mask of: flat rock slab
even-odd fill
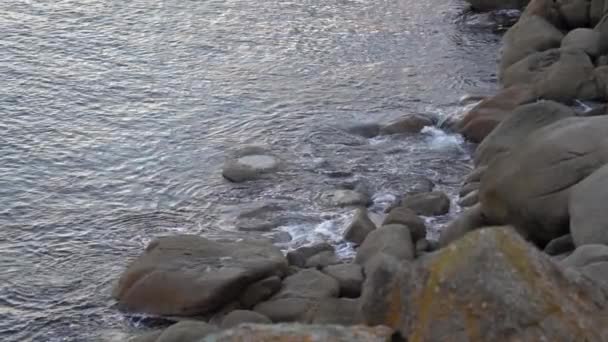
[[[258,146],[246,146],[231,152],[224,163],[222,174],[225,178],[233,182],[242,182],[255,179],[266,173],[272,172],[278,170],[280,166],[280,160],[264,147]]]
[[[287,269],[287,263],[281,251],[269,242],[260,240],[215,241],[192,235],[178,235],[159,238],[150,243],[146,249],[145,253],[132,262],[120,278],[113,292],[113,296],[118,300],[119,307],[126,311],[162,315],[186,316],[212,313],[232,301],[236,300],[249,285],[259,280],[275,275],[283,276]]]
[[[354,190],[344,189],[336,189],[338,190],[333,190],[322,193],[319,197],[319,201],[323,203],[324,205],[340,207],[355,206],[369,206],[372,202],[371,198],[367,195]]]

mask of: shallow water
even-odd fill
[[[5,0],[0,5],[0,227],[0,339],[4,341],[76,341],[119,340],[138,324],[114,309],[109,290],[125,265],[153,236],[185,232],[210,236],[238,236],[234,217],[246,207],[269,202],[274,209],[266,211],[279,227],[270,232],[245,234],[272,236],[279,230],[291,233],[293,240],[280,245],[286,249],[315,240],[332,240],[346,258],[353,250],[339,239],[352,210],[327,207],[318,199],[321,192],[343,186],[363,188],[375,196],[373,210],[379,212],[423,176],[432,179],[440,189],[453,193],[470,164],[467,149],[459,137],[432,128],[417,136],[396,136],[367,139],[351,135],[340,128],[362,122],[385,122],[407,113],[427,113],[444,117],[462,111],[457,99],[467,92],[488,92],[495,87],[495,56],[499,39],[482,18],[463,18],[464,3],[458,0],[331,1],[171,0],[102,1],[98,0]],[[281,172],[264,180],[236,185],[221,179],[224,150],[247,143],[262,143],[271,147],[288,164]],[[432,235],[448,217],[430,219]]]

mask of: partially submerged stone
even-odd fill
[[[245,146],[230,153],[227,158],[224,164],[222,174],[225,178],[233,182],[242,182],[256,179],[264,174],[278,170],[280,164],[280,160],[270,152],[267,148],[259,146]]]
[[[369,217],[366,209],[362,208],[356,209],[356,211],[352,221],[347,228],[344,234],[344,240],[357,244],[361,244],[369,233],[376,229],[376,225],[374,223]]]

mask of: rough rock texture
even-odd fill
[[[354,298],[359,297],[361,292],[361,287],[364,279],[362,267],[357,264],[339,264],[325,267],[323,270],[324,273],[330,276],[338,281],[340,289],[340,296]]]
[[[543,127],[565,118],[575,116],[575,112],[569,107],[553,101],[541,101],[534,103],[525,105],[518,107],[508,116],[480,143],[475,152],[474,157],[474,161],[475,165],[486,165],[500,154],[509,150],[524,139],[533,134],[537,130]]]
[[[371,232],[376,229],[376,226],[369,217],[366,209],[360,208],[356,210],[355,216],[347,228],[344,235],[345,240],[356,244],[360,244],[364,241],[366,236]]]
[[[396,207],[391,210],[384,220],[382,224],[384,225],[397,224],[403,225],[408,227],[412,236],[412,241],[415,242],[421,239],[426,237],[426,226],[424,220],[417,215],[413,210],[405,207]]]
[[[368,273],[362,297],[362,317],[366,323],[386,325],[397,329],[410,341],[585,341],[603,341],[608,334],[608,321],[607,293],[586,279],[572,279],[566,274],[545,255],[527,243],[511,228],[503,227],[478,230],[467,235],[450,246],[427,256],[408,266],[402,267],[385,265]]]
[[[567,118],[540,129],[507,152],[490,162],[481,182],[480,197],[482,212],[490,224],[513,224],[525,235],[542,246],[551,240],[568,233],[569,218],[568,209],[568,199],[572,187],[608,161],[608,116],[586,117]]]
[[[569,267],[580,268],[593,263],[600,262],[604,262],[608,261],[608,246],[600,244],[590,244],[581,246],[575,249],[573,253],[566,258],[561,261],[560,264],[565,267]]]
[[[311,257],[321,252],[326,251],[334,251],[334,247],[329,244],[324,242],[309,246],[300,247],[294,250],[287,253],[287,260],[289,263],[289,265],[300,267],[305,267],[307,260]]]
[[[579,28],[569,32],[564,38],[561,43],[561,48],[569,48],[580,49],[592,57],[599,57],[600,39],[600,32],[587,28]]]
[[[392,224],[381,227],[370,233],[364,242],[357,251],[355,262],[361,265],[365,265],[370,260],[378,253],[386,254],[394,257],[399,260],[412,260],[414,257],[414,247],[409,229],[402,225]]]
[[[579,183],[573,186],[568,205],[570,217],[570,229],[575,245],[580,246],[587,244],[604,244],[608,245],[608,212],[607,208],[608,200],[608,165],[604,165],[589,176]]]
[[[292,324],[278,324],[274,325],[244,325],[209,336],[199,342],[233,342],[256,341],[281,342],[281,341],[298,342],[391,342],[392,330],[385,327],[377,327],[357,326],[347,327],[335,325],[314,325]]]
[[[434,191],[435,192],[423,193],[409,196],[403,199],[401,205],[412,210],[417,214],[425,216],[435,216],[447,214],[449,212],[450,204],[450,199],[444,192]]]
[[[524,7],[530,0],[466,0],[475,10],[482,11],[488,11],[504,9],[520,9]]]
[[[223,318],[221,325],[221,329],[228,329],[239,325],[245,323],[267,324],[271,324],[272,322],[269,318],[259,313],[253,311],[243,310],[236,310],[231,312]]]
[[[558,238],[551,240],[545,247],[543,251],[547,254],[553,256],[561,255],[573,251],[575,248],[571,233]]]
[[[409,115],[395,121],[385,126],[380,129],[380,134],[384,135],[395,134],[404,134],[419,133],[424,127],[429,126],[433,126],[435,123],[433,119],[427,116],[414,114],[415,115]]]
[[[496,95],[483,100],[469,111],[464,116],[458,124],[458,131],[468,140],[478,143],[482,141],[496,126],[518,106],[535,101],[537,97],[533,88],[521,85],[500,90]]]
[[[197,315],[209,313],[236,299],[245,288],[255,281],[274,275],[281,275],[287,270],[287,263],[280,250],[267,241],[256,240],[226,241],[213,241],[201,237],[188,235],[180,235],[160,238],[151,242],[146,249],[145,253],[132,262],[120,278],[112,293],[123,310],[162,315]]]
[[[532,54],[550,49],[559,47],[564,36],[559,30],[544,18],[537,16],[524,16],[513,26],[506,33],[503,38],[500,53],[500,64],[499,69],[502,76],[509,67],[528,56]]]
[[[245,308],[251,308],[256,304],[269,298],[277,292],[281,288],[282,284],[281,280],[278,276],[273,276],[261,280],[254,283],[248,286],[245,290],[239,297],[239,301],[241,305]]]
[[[449,223],[442,231],[439,240],[439,246],[444,247],[450,243],[459,239],[469,232],[482,227],[486,225],[486,222],[482,215],[481,208],[481,204],[476,204],[462,213],[454,220]]]
[[[517,85],[529,85],[533,86],[535,94],[541,97],[562,102],[568,102],[575,99],[590,100],[598,97],[598,92],[593,73],[595,67],[587,54],[581,50],[575,49],[552,49],[531,54],[507,68],[503,73],[502,82],[505,87]]]
[[[181,321],[164,330],[154,342],[197,342],[202,338],[210,334],[218,331],[217,327],[208,324],[204,322],[196,321]]]
[[[280,162],[278,158],[271,153],[267,148],[260,146],[244,146],[242,148],[232,151],[227,157],[223,167],[222,175],[227,179],[233,182],[242,182],[256,179],[267,173],[278,170],[280,166]]]

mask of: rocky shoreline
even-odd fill
[[[424,217],[445,215],[452,205],[447,195],[424,186],[406,194],[388,210],[381,223],[371,219],[366,207],[371,199],[356,189],[339,189],[322,196],[331,205],[358,208],[343,238],[357,246],[353,262],[342,262],[329,243],[302,247],[285,254],[270,242],[255,239],[211,240],[199,236],[179,235],[155,239],[121,276],[112,294],[123,312],[160,316],[177,323],[130,339],[137,342],[250,341],[608,341],[608,217],[603,207],[608,194],[608,118],[605,103],[608,99],[608,0],[532,0],[526,5],[519,20],[504,34],[499,67],[500,92],[484,99],[461,118],[450,127],[478,145],[474,154],[474,169],[464,181],[458,204],[466,210],[444,228],[438,241],[427,241]],[[250,181],[281,169],[282,161],[267,148],[259,146],[234,151],[224,166],[223,177],[234,182]],[[431,117],[411,115],[385,126],[369,125],[351,129],[366,138],[381,134],[413,134],[438,123]],[[527,1],[469,1],[479,11],[523,7]],[[575,109],[571,105],[584,100],[598,101],[595,108]]]

